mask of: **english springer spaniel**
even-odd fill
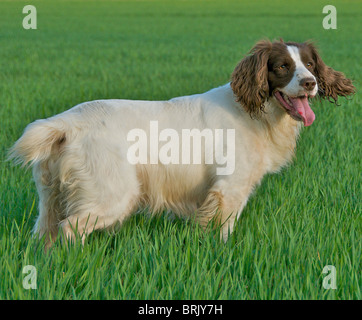
[[[39,214],[34,229],[35,233],[46,238],[48,245],[57,237],[59,227],[68,239],[74,240],[78,234],[82,239],[94,230],[119,225],[133,213],[142,208],[154,213],[167,211],[182,217],[194,217],[204,229],[213,221],[213,225],[221,226],[221,237],[226,241],[252,192],[265,174],[276,172],[291,161],[301,126],[310,126],[316,119],[310,103],[316,96],[336,103],[339,96],[347,96],[354,93],[352,82],[341,73],[325,65],[313,44],[309,42],[301,43],[277,41],[273,43],[265,40],[257,43],[247,56],[242,59],[232,74],[230,83],[201,94],[180,97],[165,101],[103,100],[86,102],[58,115],[31,123],[10,151],[10,157],[18,163],[32,165],[34,178],[39,195]],[[193,141],[186,149],[184,138]],[[191,154],[198,161],[190,162]],[[219,164],[225,164],[228,169],[220,168]]]

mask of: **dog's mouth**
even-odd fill
[[[313,123],[315,119],[315,115],[310,106],[309,105],[308,96],[306,93],[304,96],[292,97],[288,96],[280,91],[274,91],[274,95],[278,101],[290,116],[294,119],[298,121],[303,121],[304,126],[309,126]]]

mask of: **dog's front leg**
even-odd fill
[[[212,224],[215,226],[221,226],[221,237],[226,242],[228,238],[229,234],[231,234],[233,230],[235,221],[240,214],[247,201],[252,188],[246,187],[240,189],[240,184],[236,185],[226,180],[218,180],[209,191],[205,200],[197,212],[197,220],[203,229],[205,229]]]

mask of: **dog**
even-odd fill
[[[240,62],[232,73],[230,82],[204,93],[174,98],[167,101],[101,100],[82,103],[62,113],[46,119],[38,120],[28,125],[23,135],[10,150],[9,156],[15,163],[33,167],[33,174],[39,197],[39,213],[33,232],[52,244],[60,229],[67,239],[73,240],[79,235],[84,243],[85,236],[93,231],[119,225],[133,213],[142,208],[147,208],[152,214],[167,211],[181,217],[193,218],[205,229],[213,222],[220,227],[221,238],[226,241],[250,196],[265,174],[278,172],[292,160],[297,139],[302,126],[310,126],[316,119],[309,102],[317,98],[336,103],[339,96],[346,97],[356,92],[352,81],[323,62],[313,42],[302,43],[264,40],[258,42]],[[199,153],[202,161],[190,163],[159,161],[157,152],[168,142],[174,145],[173,153],[180,152],[180,142],[168,141],[172,133],[180,136],[183,129],[192,130],[197,129],[205,143],[200,145]],[[152,148],[140,144],[131,157],[130,141],[135,141],[143,135],[129,135],[137,129],[145,133],[146,139],[156,142],[147,135],[154,124],[165,133]],[[220,156],[220,150],[231,147],[234,166],[226,173],[217,174],[218,162],[209,160]],[[215,144],[206,143],[206,135],[230,129],[229,147],[225,137],[215,139]],[[137,152],[144,155],[144,160],[136,162]],[[187,151],[181,150],[183,158]],[[215,150],[219,145],[219,155]]]

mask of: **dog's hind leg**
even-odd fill
[[[66,196],[65,218],[61,221],[60,226],[65,236],[73,242],[79,234],[83,242],[87,235],[96,230],[112,227],[117,223],[121,223],[137,208],[140,196],[140,189],[136,174],[136,168],[128,163],[119,154],[108,152],[108,149],[103,145],[96,143],[97,147],[87,151],[87,158],[83,153],[77,154],[70,152],[64,156],[60,176]]]
[[[35,164],[33,168],[33,174],[39,197],[39,213],[32,233],[40,238],[45,237],[45,246],[48,248],[58,235],[58,224],[61,219],[62,210],[59,206],[61,202],[59,199],[59,181],[51,175],[49,168],[49,161],[43,161]]]
[[[105,229],[113,226],[117,223],[121,223],[128,217],[129,217],[137,206],[138,200],[138,190],[129,190],[125,193],[121,194],[120,193],[116,199],[109,199],[106,201],[99,204],[91,205],[88,208],[84,207],[78,213],[70,215],[60,222],[60,226],[65,237],[72,242],[75,242],[77,235],[81,237],[83,244],[87,235],[96,230]]]

